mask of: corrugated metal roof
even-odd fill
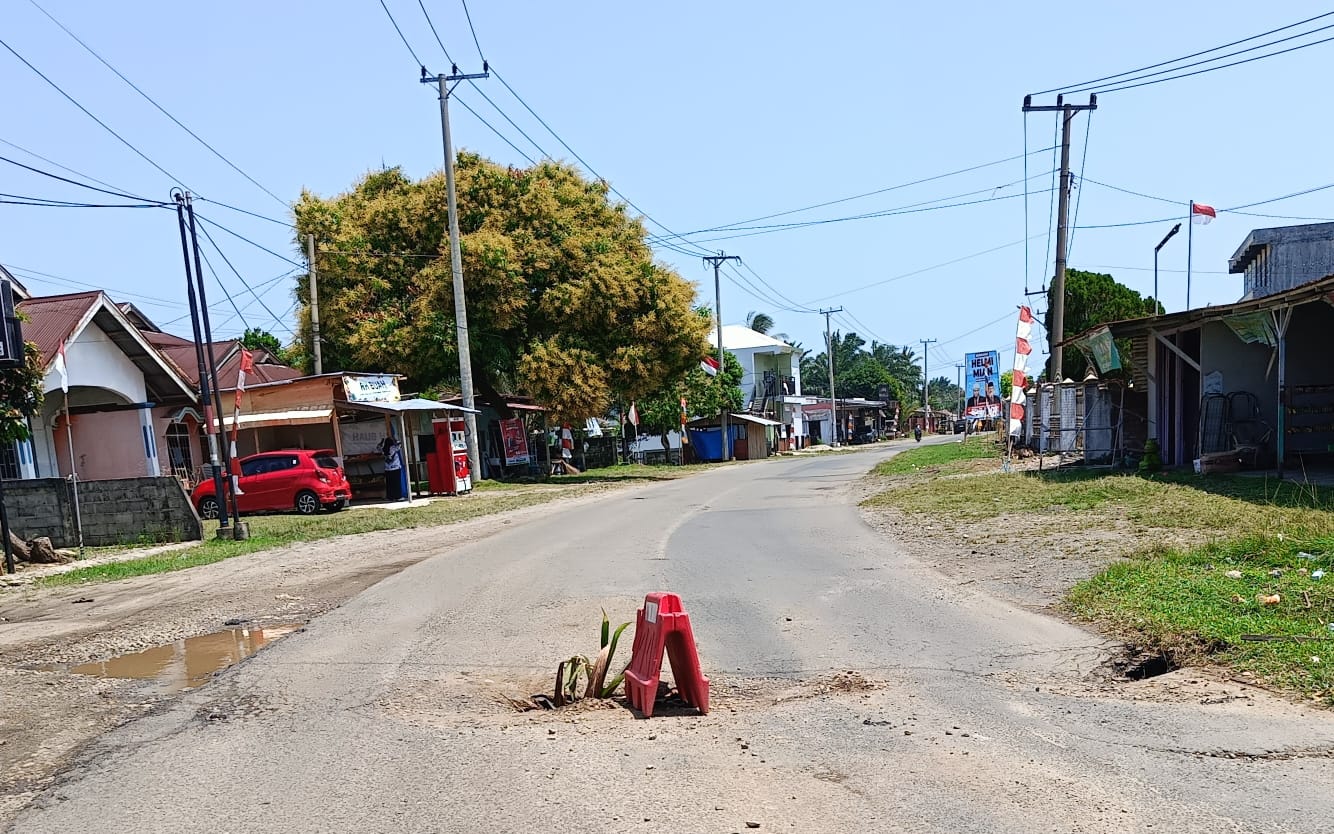
[[[42,357],[42,366],[45,370],[55,358],[61,345],[67,341],[80,321],[86,316],[101,296],[100,290],[78,293],[34,298],[23,301],[15,306],[29,318],[22,325],[24,340],[33,342],[38,348]]]

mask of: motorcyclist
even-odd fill
[[[914,425],[913,432],[915,441],[920,442],[922,435],[922,429],[920,425]]]

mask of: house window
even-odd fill
[[[20,478],[20,468],[16,442],[10,442],[0,446],[0,478],[13,480]]]
[[[183,422],[171,423],[167,428],[166,434],[169,463],[172,472],[176,477],[190,478],[195,470],[192,457],[192,430],[189,424]]]

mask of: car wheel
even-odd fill
[[[321,507],[320,503],[317,496],[314,492],[308,490],[304,490],[297,494],[295,501],[295,508],[297,512],[303,515],[312,515],[317,513]]]
[[[214,520],[218,518],[220,506],[218,500],[213,496],[206,496],[199,501],[198,507],[198,511],[201,518],[209,520]]]

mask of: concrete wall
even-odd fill
[[[1246,265],[1244,285],[1245,298],[1259,297],[1275,293],[1334,274],[1334,223],[1322,223],[1254,230],[1241,249],[1246,250],[1252,245],[1259,247]],[[1230,269],[1239,263],[1234,260]]]
[[[79,505],[86,546],[101,546],[149,541],[166,542],[202,539],[201,523],[180,483],[170,477],[146,478],[85,481],[79,482]],[[12,529],[24,539],[48,535],[57,547],[76,547],[78,542],[72,493],[69,482],[62,479],[45,478],[5,482],[6,505]]]

